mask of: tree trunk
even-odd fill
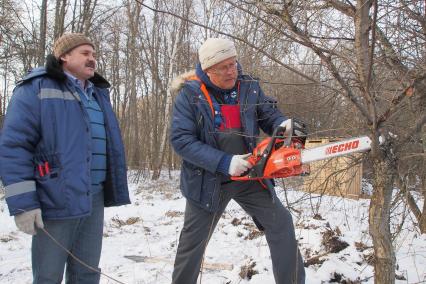
[[[394,172],[386,159],[378,158],[374,159],[373,176],[373,185],[374,191],[370,202],[369,215],[369,228],[373,243],[375,255],[374,268],[375,272],[375,283],[385,283],[390,284],[395,283],[395,259],[394,250],[392,244],[390,229],[390,206],[392,194]]]
[[[419,223],[419,227],[422,234],[426,234],[426,169],[426,125],[425,125],[421,134],[422,141],[423,145],[423,165],[422,167],[423,171],[421,174],[421,187],[423,199],[423,208],[421,217]]]
[[[55,39],[62,35],[64,31],[65,7],[66,9],[67,1],[68,0],[58,0],[56,1],[55,14],[55,18],[54,35],[54,39]]]
[[[141,10],[141,6],[137,2],[133,5],[130,0],[127,4],[127,11],[130,36],[128,40],[130,66],[129,67],[129,111],[130,109],[129,118],[130,118],[129,125],[129,131],[130,135],[129,140],[129,158],[130,166],[139,169],[140,165],[140,148],[138,110],[137,86],[138,50],[135,42],[139,32],[139,22]]]
[[[423,175],[422,187],[423,195],[423,208],[422,213],[419,224],[420,231],[422,234],[426,234],[426,184],[425,186],[426,180],[425,175]]]
[[[46,38],[47,17],[47,0],[43,0],[41,5],[40,22],[40,37],[38,49],[38,55],[37,64],[40,66],[44,65],[45,58]]]
[[[368,75],[371,62],[370,63],[369,48],[369,39],[370,25],[369,12],[372,1],[370,0],[365,0],[363,1],[357,1],[357,4],[355,16],[355,49],[357,53],[357,70],[359,74],[359,77],[364,87],[368,85]]]
[[[167,91],[164,114],[164,128],[162,131],[160,140],[159,155],[158,160],[154,162],[154,168],[152,178],[152,180],[158,180],[160,176],[162,165],[163,164],[166,151],[166,146],[168,138],[168,134],[169,126],[170,116],[172,101],[172,95],[169,87]],[[175,60],[178,48],[177,44],[181,41],[177,38],[175,38],[170,57],[170,61],[168,73],[168,78],[171,78],[173,76],[173,72],[175,65]],[[182,33],[180,30],[179,34],[181,35]]]

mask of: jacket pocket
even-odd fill
[[[55,154],[49,154],[37,155],[35,159],[35,175],[37,190],[38,197],[42,208],[48,208],[61,209],[65,208],[66,204],[65,187],[65,180],[59,160],[59,156],[56,152]]]
[[[182,189],[185,196],[193,201],[200,202],[201,192],[203,186],[203,182],[204,170],[194,165],[184,161],[182,167],[182,172],[181,181],[183,185]]]

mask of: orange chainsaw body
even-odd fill
[[[234,180],[256,180],[278,178],[286,178],[286,177],[302,175],[305,171],[304,167],[302,167],[301,158],[301,144],[293,141],[289,146],[285,146],[284,139],[275,139],[269,154],[267,149],[273,138],[266,138],[254,149],[252,154],[247,160],[254,166],[261,162],[263,157],[267,155],[265,164],[261,176],[251,174],[250,171],[247,175],[236,177],[230,177]]]
[[[335,142],[309,149],[305,149],[304,144],[304,140],[296,136],[284,138],[283,134],[286,128],[279,126],[274,131],[271,137],[265,139],[254,149],[252,154],[248,159],[252,167],[245,173],[241,176],[232,176],[231,180],[258,180],[268,188],[273,189],[273,184],[269,179],[308,175],[310,171],[309,163],[312,162],[351,154],[370,150],[372,141],[368,136],[357,137]]]

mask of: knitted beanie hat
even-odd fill
[[[95,49],[94,45],[91,40],[81,33],[66,33],[68,34],[64,34],[55,41],[53,48],[53,55],[58,59],[64,54],[81,45],[86,44],[91,45]]]
[[[198,52],[202,70],[205,70],[210,67],[224,60],[238,55],[233,41],[227,39],[219,38],[208,38],[201,46]]]

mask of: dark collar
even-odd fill
[[[60,81],[64,81],[68,79],[62,68],[58,60],[51,54],[46,57],[46,62],[45,67],[47,75],[53,79]],[[99,88],[108,88],[111,86],[109,82],[96,72],[95,73],[93,77],[89,79],[94,85],[95,86]]]

